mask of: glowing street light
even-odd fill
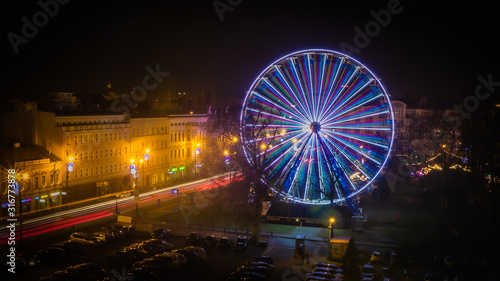
[[[333,228],[333,224],[335,223],[335,219],[336,218],[332,217],[329,219],[330,225],[329,224],[330,232],[330,240],[334,237]]]

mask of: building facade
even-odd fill
[[[148,190],[163,187],[188,177],[192,177],[195,173],[196,149],[203,149],[202,143],[206,135],[205,124],[208,117],[204,114],[188,114],[146,118],[129,116],[124,114],[98,113],[71,114],[59,112],[55,113],[38,111],[35,103],[21,103],[16,106],[16,111],[2,114],[2,137],[4,142],[11,143],[15,140],[23,145],[36,146],[47,155],[42,159],[32,159],[39,165],[43,164],[52,165],[52,174],[48,166],[34,168],[29,171],[31,180],[37,188],[45,188],[29,195],[29,209],[34,210],[46,208],[40,201],[36,202],[34,198],[52,194],[47,206],[54,206],[90,198],[94,198],[131,190],[136,187],[140,190]],[[137,167],[137,176],[131,177],[131,163]],[[7,199],[3,198],[1,203],[5,203]]]

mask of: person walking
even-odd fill
[[[308,251],[306,252],[307,264],[309,264],[310,256],[310,252]]]
[[[398,211],[397,216],[397,221],[400,221],[400,217],[401,215],[400,211]]]
[[[302,258],[302,264],[304,264],[304,261],[306,257],[306,255],[305,251],[303,251],[301,252]]]

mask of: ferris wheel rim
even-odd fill
[[[345,58],[352,64],[360,67],[376,80],[376,84],[380,89],[388,107],[388,112],[390,116],[390,138],[388,143],[387,154],[384,155],[384,159],[376,173],[367,181],[363,183],[362,187],[354,190],[353,192],[346,196],[340,196],[334,200],[337,202],[344,201],[355,196],[366,189],[379,175],[387,163],[393,147],[395,130],[394,118],[394,114],[391,102],[390,96],[385,87],[382,83],[380,78],[364,64],[349,55],[330,49],[315,48],[313,49],[306,49],[297,51],[284,55],[271,63],[254,79],[245,96],[240,116],[240,129],[244,124],[244,119],[248,105],[248,101],[252,94],[252,90],[254,90],[260,81],[275,67],[284,61],[288,59],[310,53],[315,54],[321,54],[332,55],[338,58]],[[319,200],[313,203],[308,200],[302,200],[292,196],[287,196],[280,191],[273,188],[264,177],[262,180],[271,188],[286,198],[306,204],[327,204],[330,202],[322,202],[325,200]],[[240,132],[240,138],[243,140],[247,139],[243,135],[244,128]],[[244,154],[248,161],[248,152],[243,148]]]

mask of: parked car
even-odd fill
[[[171,244],[164,241],[165,240],[157,239],[151,239],[141,242],[141,244],[150,248],[156,253],[161,253],[169,251],[171,251],[174,249],[174,245]]]
[[[325,268],[337,269],[339,267],[336,264],[323,262],[317,262],[319,263],[315,263],[312,267],[313,269],[318,267]]]
[[[230,238],[225,236],[221,238],[220,238],[218,242],[218,247],[223,248],[230,248],[232,246],[232,242]]]
[[[209,235],[205,237],[204,242],[205,247],[212,247],[216,245],[217,244],[217,240],[215,236],[216,235]]]
[[[257,256],[253,258],[253,261],[261,261],[265,262],[269,264],[274,264],[273,262],[273,258],[271,256],[267,255],[260,255],[262,256]]]
[[[236,271],[224,280],[228,281],[251,280],[266,280],[269,278],[265,275],[263,275],[255,272],[249,271]]]
[[[157,276],[157,273],[147,268],[143,268],[140,267],[136,268],[132,268],[125,274],[128,276],[124,276],[124,280],[145,281],[156,280]]]
[[[270,271],[274,271],[274,265],[272,264],[267,263],[263,261],[256,261],[250,260],[252,261],[248,261],[244,264],[247,266],[261,266],[265,267]]]
[[[156,273],[157,274],[163,274],[167,272],[172,269],[172,265],[170,261],[163,259],[153,259],[149,258],[142,261],[136,262],[132,265],[132,268],[143,268],[151,271]]]
[[[48,247],[48,248],[41,250],[35,251],[33,255],[38,262],[39,264],[46,265],[53,265],[60,261],[64,260],[66,256],[65,252],[63,249],[55,247]]]
[[[175,252],[168,252],[163,254],[168,255],[176,258],[180,265],[184,265],[187,264],[188,260],[187,259],[183,254]]]
[[[367,277],[374,278],[376,272],[374,266],[370,264],[364,264],[361,272],[361,276],[363,277]]]
[[[71,281],[82,280],[104,280],[108,277],[104,269],[94,263],[84,263],[66,268],[65,272],[71,276]]]
[[[151,233],[151,237],[155,239],[160,239],[165,240],[171,237],[170,229],[158,228]]]
[[[74,255],[82,253],[82,245],[79,243],[75,241],[71,240],[64,240],[66,241],[59,242],[52,245],[54,247],[60,248],[64,250],[67,256],[68,255]]]
[[[110,225],[104,228],[107,229],[108,229],[122,232],[126,239],[127,238],[131,238],[135,236],[135,226],[133,225],[124,224],[118,223],[114,223]]]
[[[107,254],[109,257],[117,259],[118,261],[128,263],[137,261],[142,260],[146,258],[151,256],[150,254],[141,250],[137,249],[131,249],[127,247],[126,248],[108,253]]]
[[[240,236],[236,239],[235,244],[235,249],[238,250],[246,250],[248,247],[248,242],[247,238],[243,236]]]
[[[105,233],[100,231],[101,232],[95,232],[91,234],[91,235],[99,240],[100,240],[103,245],[105,244],[109,244],[109,243],[113,242],[113,238],[112,235],[108,234]]]
[[[186,239],[188,240],[186,242],[188,246],[197,246],[201,245],[203,240],[201,234],[197,232],[192,232],[188,234]]]
[[[307,274],[308,277],[317,277],[329,279],[333,277],[333,275],[331,273],[320,271],[313,272],[315,271],[312,272]]]
[[[188,262],[196,262],[198,259],[198,255],[196,251],[184,248],[182,249],[176,249],[172,251],[172,253],[176,253],[184,255],[187,259]]]
[[[168,262],[170,269],[178,268],[181,264],[181,261],[179,257],[175,255],[172,255],[168,253],[164,253],[162,254],[158,254],[151,257],[148,259],[159,259]]]
[[[158,253],[157,250],[156,250],[152,247],[150,245],[144,244],[141,242],[142,243],[137,243],[131,244],[128,248],[127,246],[127,250],[135,250],[140,251],[144,253],[148,256],[151,256]]]
[[[191,250],[196,252],[197,254],[198,259],[205,259],[207,255],[205,249],[201,247],[193,246],[188,246],[183,249],[186,249]]]
[[[97,247],[102,245],[102,242],[98,239],[92,235],[88,233],[79,232],[75,232],[70,235],[70,240],[80,243],[80,244],[90,246]]]
[[[245,265],[238,268],[237,271],[249,272],[253,272],[258,274],[268,276],[268,277],[272,274],[272,270],[269,270],[267,267],[263,266],[250,266]]]

